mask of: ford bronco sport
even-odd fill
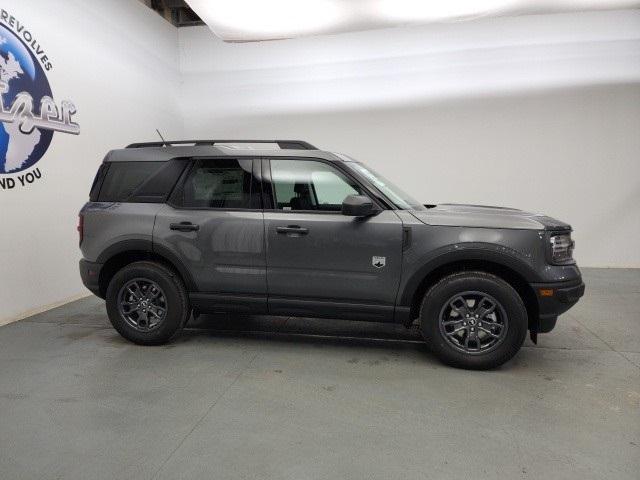
[[[441,360],[453,366],[475,369],[493,368],[512,358],[522,345],[528,330],[534,342],[538,334],[553,330],[558,316],[577,302],[585,288],[572,255],[571,226],[551,218],[514,209],[468,205],[422,205],[363,164],[341,154],[322,151],[305,142],[292,140],[202,140],[135,144],[109,152],[95,177],[88,202],[80,212],[81,279],[88,289],[105,300],[108,316],[115,329],[126,339],[139,344],[151,345],[166,342],[184,326],[192,313],[229,312],[352,319],[418,325],[426,341]]]

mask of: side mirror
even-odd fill
[[[359,217],[363,217],[370,216],[378,212],[378,208],[373,203],[371,199],[366,196],[360,195],[349,195],[344,200],[342,204],[342,209],[341,211],[343,215]]]

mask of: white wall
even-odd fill
[[[1,6],[25,24],[48,54],[54,68],[47,74],[56,101],[71,99],[77,107],[76,120],[82,129],[79,136],[55,133],[50,148],[37,164],[43,176],[29,187],[0,192],[0,324],[20,315],[66,299],[88,293],[80,282],[77,265],[80,256],[77,244],[77,213],[88,197],[88,191],[98,166],[107,151],[135,141],[156,139],[155,128],[160,128],[167,136],[178,137],[183,134],[175,97],[179,84],[177,30],[149,9],[133,0],[31,0],[3,2]]]
[[[80,136],[55,133],[50,149],[38,164],[44,178],[27,188],[0,192],[0,324],[46,306],[88,293],[81,285],[77,269],[77,211],[86,200],[90,183],[106,151],[134,141],[154,140],[157,127],[168,137],[296,137],[364,160],[426,202],[448,201],[508,205],[545,212],[573,223],[578,243],[577,256],[582,266],[640,266],[640,134],[640,13],[618,12],[496,19],[471,23],[408,28],[252,44],[223,44],[204,27],[177,30],[135,0],[28,0],[2,5],[29,27],[46,50],[55,68],[47,74],[56,100],[69,99],[77,105]]]
[[[454,202],[512,206],[547,213],[573,224],[577,243],[576,256],[582,266],[640,267],[640,96],[640,11],[620,11],[503,18],[466,23],[395,29],[261,43],[229,44],[215,39],[205,27],[179,30],[182,79],[180,101],[188,137],[302,138],[326,149],[344,152],[366,162],[424,202]]]

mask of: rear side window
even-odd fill
[[[165,162],[111,162],[101,187],[99,197],[99,201],[106,202],[123,202],[128,200],[130,196],[152,176],[159,171]]]
[[[252,191],[256,188],[252,173],[252,160],[225,159],[205,159],[197,160],[184,183],[179,201],[184,208],[212,208],[235,209],[252,209],[252,196],[257,197],[257,192]]]

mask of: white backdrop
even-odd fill
[[[425,202],[463,202],[506,205],[544,212],[573,223],[578,244],[576,254],[582,266],[640,266],[640,166],[640,17],[637,11],[495,19],[471,23],[397,29],[253,44],[223,44],[204,27],[176,29],[135,0],[89,1],[31,0],[2,4],[35,33],[55,67],[47,74],[56,100],[70,99],[78,106],[79,137],[56,133],[48,152],[38,165],[44,177],[29,188],[0,191],[0,323],[86,293],[78,277],[77,212],[87,198],[92,177],[107,150],[135,141],[154,140],[157,127],[168,137],[296,137],[364,160]]]
[[[384,30],[273,42],[232,44],[214,40],[206,27],[179,30],[182,79],[180,99],[187,134],[198,137],[273,137],[302,138],[321,148],[343,152],[364,161],[426,203],[451,202],[510,206],[545,213],[573,224],[577,245],[576,256],[582,266],[640,267],[640,23],[640,11],[613,11],[490,19],[466,23]]]

